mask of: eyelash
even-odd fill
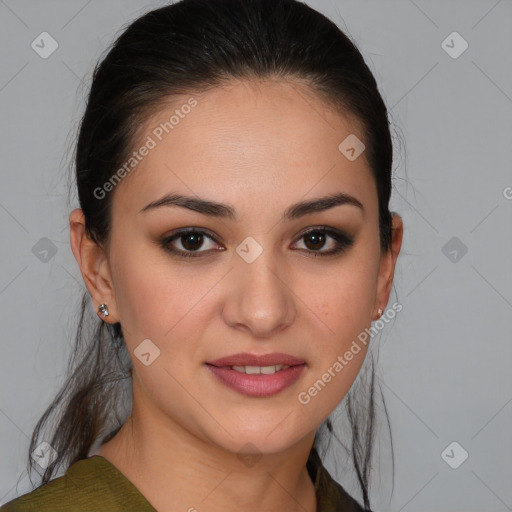
[[[311,229],[303,233],[299,238],[299,240],[313,233],[319,233],[330,236],[339,244],[336,248],[323,252],[305,249],[314,257],[322,256],[331,256],[345,252],[349,248],[353,246],[354,242],[354,238],[340,231],[321,226],[316,228]],[[183,236],[191,233],[204,235],[216,243],[218,243],[212,235],[201,229],[195,228],[188,228],[190,229],[181,230],[160,240],[159,243],[164,250],[178,257],[191,258],[203,257],[203,253],[210,253],[213,251],[184,251],[177,249],[170,244],[175,240]]]

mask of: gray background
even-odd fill
[[[395,487],[391,499],[385,478],[376,478],[372,496],[375,510],[405,511],[512,511],[512,378],[511,365],[512,274],[512,156],[512,1],[431,0],[361,1],[319,0],[306,2],[329,16],[356,41],[377,79],[397,131],[401,133],[406,147],[397,146],[392,209],[401,213],[405,226],[404,241],[395,279],[396,291],[389,304],[397,300],[404,306],[393,325],[388,325],[377,339],[380,344],[379,376],[390,415],[395,457]],[[0,415],[0,503],[4,503],[26,491],[25,457],[31,430],[64,379],[83,282],[69,245],[67,186],[73,137],[83,109],[92,68],[124,24],[164,2],[106,0],[28,1],[0,0],[0,53],[1,163],[0,220],[2,239],[0,274],[0,312],[2,336]],[[48,59],[41,58],[30,45],[43,30],[49,33],[60,45]],[[453,470],[440,455],[453,440],[470,454],[466,461]],[[452,58],[440,44],[455,30],[470,44],[458,58]],[[336,472],[330,458],[327,467],[358,498],[351,472]],[[461,48],[460,41],[447,39],[452,52]],[[389,461],[383,430],[382,458]],[[55,253],[42,254],[39,247],[53,247]],[[458,447],[449,456],[456,461],[462,450]]]

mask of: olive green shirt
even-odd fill
[[[14,499],[0,508],[0,512],[81,512],[85,511],[104,512],[157,512],[154,508],[131,482],[112,464],[101,456],[96,455],[76,462],[70,466],[65,474],[30,492]],[[313,448],[306,467],[315,486],[318,506],[316,512],[364,512],[357,502],[333,479],[324,467],[317,452]]]

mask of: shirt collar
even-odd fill
[[[324,466],[316,449],[312,447],[307,463],[307,469],[315,488],[317,503],[317,512],[365,512],[358,502],[349,495],[339,483],[334,480]],[[130,496],[131,505],[138,504],[139,510],[154,510],[146,499],[122,473],[104,457],[98,455],[94,455],[88,459],[89,465],[83,461],[77,462],[69,473],[69,477],[76,476],[81,472],[85,472],[87,467],[91,470],[90,462],[99,470],[105,471],[105,477],[114,470],[117,478],[111,490],[113,496],[123,490],[120,494],[124,496]],[[102,483],[107,484],[109,478],[104,478]]]

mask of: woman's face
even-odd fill
[[[366,344],[348,361],[344,356],[362,331],[369,327],[378,306],[384,308],[388,298],[381,289],[377,191],[364,152],[358,157],[354,136],[363,141],[361,129],[353,119],[330,110],[304,85],[280,82],[233,82],[226,86],[177,101],[150,119],[136,147],[138,162],[113,190],[112,229],[107,261],[114,295],[102,300],[109,305],[111,322],[120,321],[133,363],[134,407],[145,420],[184,429],[208,443],[236,452],[250,442],[262,453],[281,451],[310,435],[341,401],[357,376],[366,352]],[[223,382],[207,363],[238,353],[257,355],[286,354],[305,364],[270,375],[245,375],[230,368],[216,371],[239,383],[234,388]],[[341,193],[354,199],[329,208],[292,208],[295,204],[316,200]],[[189,208],[168,204],[146,207],[168,195],[188,196],[196,202]],[[214,202],[220,206],[201,212],[195,210],[200,201]],[[193,233],[174,236],[184,229]],[[308,392],[317,383],[317,392]]]

